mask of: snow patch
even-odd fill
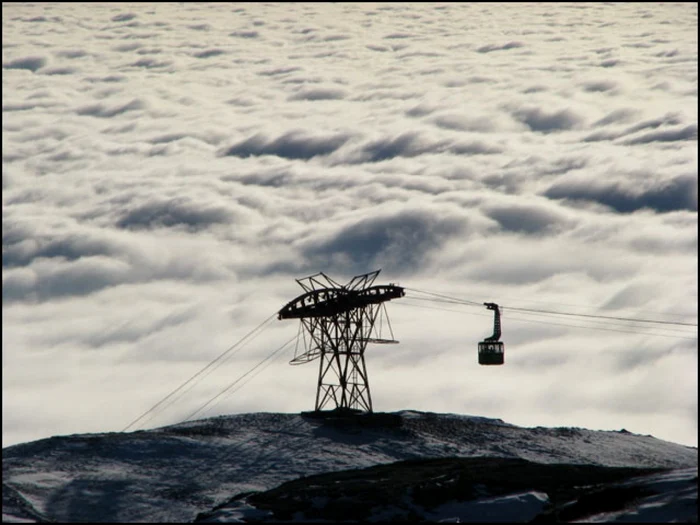
[[[540,492],[532,491],[503,496],[481,499],[473,501],[462,502],[454,501],[443,504],[437,507],[431,512],[426,514],[431,521],[446,522],[509,522],[514,523],[529,522],[542,512],[544,508],[549,502],[549,498],[547,494]]]

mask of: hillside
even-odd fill
[[[697,477],[697,449],[623,431],[594,431],[577,428],[521,428],[499,420],[459,415],[404,411],[367,417],[318,419],[299,414],[260,413],[226,416],[184,423],[152,430],[123,433],[89,434],[56,437],[3,448],[3,522],[58,522],[175,522],[213,517],[207,513],[219,506],[219,519],[225,516],[224,505],[243,493],[263,493],[299,478],[408,461],[462,458],[449,468],[464,472],[464,458],[506,458],[520,460],[518,469],[560,464],[653,469],[675,469],[694,468]],[[605,468],[595,475],[596,482],[622,479]],[[531,485],[510,488],[535,493],[547,488]]]
[[[478,457],[474,458],[448,458],[404,461],[372,467],[306,477],[291,481],[265,492],[240,494],[215,509],[197,516],[196,522],[267,521],[299,522],[318,521],[416,521],[565,523],[575,521],[697,522],[697,468],[663,471],[657,469],[563,464],[541,464],[513,458]]]

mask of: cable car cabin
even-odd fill
[[[478,361],[480,365],[500,365],[504,364],[504,346],[503,342],[495,342],[483,341],[478,343]]]
[[[486,338],[482,341],[478,343],[478,360],[480,365],[500,365],[504,364],[504,343],[499,340],[501,336],[500,317],[500,311],[498,305],[494,303],[484,303],[488,310],[494,310],[494,332],[492,336]]]

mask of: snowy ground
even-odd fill
[[[614,512],[608,512],[586,517],[585,522],[655,523],[682,522],[697,522],[698,516],[697,500],[698,492],[698,472],[696,468],[680,469],[669,473],[653,475],[620,484],[621,487],[641,487],[658,493],[643,498],[624,509]]]
[[[488,456],[521,458],[542,463],[578,463],[595,465],[678,468],[697,467],[697,449],[625,432],[606,432],[572,428],[521,428],[496,420],[458,415],[405,412],[399,428],[382,428],[329,425],[294,414],[261,413],[214,418],[148,431],[56,437],[3,449],[3,511],[6,521],[34,519],[37,515],[60,521],[187,521],[244,491],[265,491],[301,476],[374,466],[409,459]]]

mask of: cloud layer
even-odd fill
[[[301,292],[294,280],[321,270],[340,282],[382,267],[379,280],[407,286],[409,296],[388,306],[399,346],[369,348],[367,357],[376,410],[417,409],[498,417],[515,424],[624,429],[697,445],[697,332],[695,327],[637,323],[519,311],[515,308],[697,323],[697,4],[541,4],[500,9],[490,4],[184,4],[172,5],[3,4],[3,445],[64,433],[120,430]],[[288,367],[289,350],[209,413],[308,410],[313,403],[317,367]],[[296,323],[276,322],[149,425],[171,423],[193,411],[295,334]],[[504,305],[505,367],[478,367],[475,343],[492,332],[492,315],[485,309],[427,301],[415,289]]]

